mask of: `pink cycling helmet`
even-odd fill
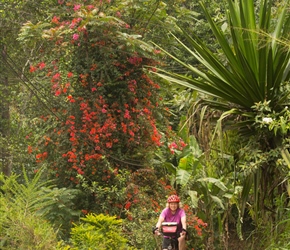
[[[172,195],[168,197],[167,202],[170,203],[179,203],[180,202],[180,198],[176,195]]]

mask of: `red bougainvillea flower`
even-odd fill
[[[79,4],[75,4],[73,10],[76,11],[80,9],[81,7],[81,5]]]
[[[27,150],[30,155],[33,151],[33,150],[32,146],[29,145]]]
[[[32,66],[30,66],[30,70],[28,70],[32,73],[36,71],[38,69],[36,67]]]
[[[81,211],[84,215],[88,214],[88,210],[82,209]]]
[[[75,34],[77,33],[73,34],[72,38],[74,39],[72,40],[78,40],[79,38],[79,34]]]
[[[38,65],[39,69],[44,69],[46,65],[44,62],[40,62]]]
[[[59,20],[60,18],[56,16],[55,15],[52,19],[52,23],[57,24],[59,24]]]

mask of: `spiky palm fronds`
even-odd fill
[[[198,91],[212,97],[203,101],[215,108],[239,118],[238,123],[234,123],[236,129],[238,126],[241,131],[247,130],[252,127],[255,121],[256,110],[252,109],[255,104],[270,101],[271,111],[280,112],[289,100],[289,90],[287,86],[290,76],[290,48],[284,41],[288,36],[290,29],[290,17],[287,12],[288,0],[275,12],[279,14],[279,18],[271,16],[272,0],[262,0],[258,16],[256,13],[253,0],[243,1],[235,1],[227,0],[228,7],[227,20],[227,25],[230,32],[223,31],[212,19],[204,3],[200,2],[203,11],[210,25],[217,42],[224,57],[222,61],[213,51],[208,48],[202,40],[193,33],[190,34],[182,29],[182,34],[186,39],[187,43],[182,42],[179,38],[173,35],[180,45],[200,63],[199,65],[192,65],[185,63],[179,58],[163,50],[168,55],[174,60],[187,69],[190,74],[184,75],[160,69],[156,74],[167,80]]]

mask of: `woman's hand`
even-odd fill
[[[153,230],[153,234],[158,235],[159,237],[160,233],[158,227],[155,227]]]
[[[187,232],[187,230],[183,228],[181,234],[180,232],[180,236],[186,236]]]
[[[160,235],[162,234],[158,231],[160,230],[158,229],[155,230],[155,235],[159,236]]]

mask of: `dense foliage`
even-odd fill
[[[37,245],[39,249],[95,249],[97,244],[98,249],[156,249],[162,239],[153,237],[151,231],[169,194],[177,193],[181,196],[186,213],[190,235],[187,245],[189,249],[281,249],[289,246],[289,181],[290,156],[288,152],[289,116],[288,106],[289,54],[287,43],[289,27],[288,1],[232,1],[228,0],[202,1],[105,0],[67,1],[0,1],[1,30],[4,35],[1,40],[0,86],[1,106],[0,153],[2,174],[0,181],[0,249],[31,249]]]
[[[45,208],[52,204],[53,202],[52,198],[55,193],[50,191],[51,185],[48,183],[39,182],[40,172],[30,181],[24,171],[24,177],[25,183],[19,183],[21,182],[17,176],[13,175],[8,178],[2,174],[0,176],[0,182],[1,186],[0,193],[0,243],[1,249],[48,249],[53,249],[57,243],[57,235],[55,230],[45,218]]]
[[[200,100],[194,108],[194,112],[207,120],[210,115],[215,122],[215,132],[220,135],[218,144],[212,136],[211,148],[219,144],[218,148],[223,160],[221,167],[227,166],[234,169],[234,183],[242,187],[239,201],[236,205],[239,212],[238,226],[245,213],[245,209],[249,212],[252,222],[256,226],[258,231],[262,228],[276,228],[280,220],[288,216],[287,208],[288,204],[287,198],[289,187],[287,180],[289,176],[289,170],[282,157],[284,151],[288,152],[289,146],[288,140],[289,128],[284,121],[288,120],[289,92],[289,48],[282,42],[289,34],[289,22],[290,18],[287,8],[288,1],[285,1],[285,5],[279,5],[272,1],[262,1],[256,9],[254,1],[227,1],[228,10],[226,22],[220,27],[211,16],[205,3],[201,3],[202,9],[210,25],[212,31],[219,46],[218,51],[214,52],[195,34],[190,34],[183,28],[183,35],[187,41],[183,43],[179,38],[175,37],[188,53],[201,63],[197,66],[189,64],[181,58],[166,51],[167,54],[190,72],[187,76],[177,72],[160,70],[158,74],[165,79],[199,91],[204,94]],[[278,206],[283,213],[278,215],[276,211]],[[232,161],[227,160],[228,156],[233,156]],[[225,177],[226,172],[222,172],[221,178]],[[226,142],[223,137],[229,138]]]

